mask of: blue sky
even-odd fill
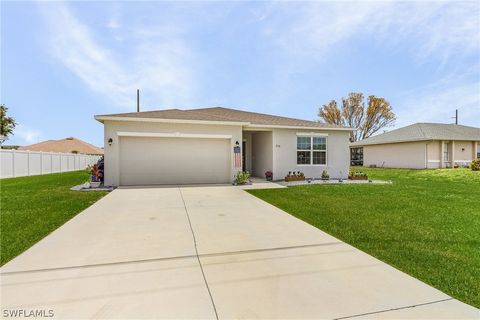
[[[451,122],[455,108],[459,108],[461,124],[480,126],[480,2],[411,2],[57,2],[1,2],[1,102],[7,105],[19,124],[14,134],[6,144],[28,144],[47,139],[57,139],[74,136],[102,146],[103,126],[92,118],[97,114],[135,111],[136,89],[140,88],[142,110],[221,106],[308,119],[317,119],[318,107],[332,99],[339,100],[353,90],[381,96],[390,101],[397,115],[396,127],[418,122]]]

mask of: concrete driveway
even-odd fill
[[[222,319],[325,318],[329,319],[362,318],[423,318],[440,319],[479,318],[478,311],[344,243],[235,187],[208,187],[134,188],[115,190],[15,259],[1,268],[2,317],[22,309],[25,314],[34,311],[52,312],[56,318],[197,318]]]

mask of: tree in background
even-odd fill
[[[357,128],[357,131],[351,133],[350,139],[352,142],[364,139],[370,137],[381,129],[385,127],[393,125],[396,117],[389,102],[383,98],[372,95],[368,97],[367,106],[365,108],[364,98],[364,94],[352,92],[346,98],[342,98],[342,106],[339,110],[336,100],[332,100],[319,109],[319,116],[325,123]]]
[[[17,123],[15,121],[12,117],[8,117],[7,114],[8,109],[4,104],[0,104],[0,135],[4,136],[6,138],[11,134],[13,133],[13,129],[14,129]]]

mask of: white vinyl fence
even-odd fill
[[[81,170],[85,168],[89,165],[95,164],[99,160],[101,156],[97,155],[91,155],[68,153],[40,152],[32,151],[25,151],[5,149],[0,149],[0,159],[1,165],[0,174],[0,178],[6,178],[55,173]]]

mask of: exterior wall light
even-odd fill
[[[108,145],[111,146],[113,142],[113,140],[114,139],[110,138],[108,140]]]

